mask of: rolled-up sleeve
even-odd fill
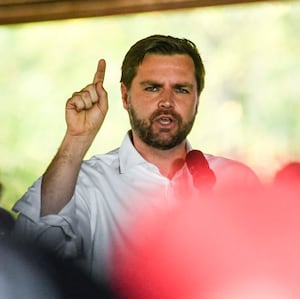
[[[48,215],[40,217],[41,197],[41,177],[31,186],[21,199],[17,202],[13,208],[15,212],[19,213],[13,234],[16,239],[36,243],[47,248],[59,255],[66,258],[74,258],[79,257],[82,253],[82,241],[79,233],[77,229],[78,225],[77,221],[75,200],[71,199],[69,202],[58,214]]]

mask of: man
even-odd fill
[[[75,92],[66,104],[66,115],[67,129],[59,150],[43,176],[35,183],[15,206],[14,210],[20,212],[16,227],[16,232],[45,244],[64,257],[74,258],[83,264],[89,273],[97,278],[107,274],[114,265],[111,253],[113,248],[125,252],[134,251],[134,237],[130,233],[131,228],[140,224],[135,221],[145,211],[156,216],[190,197],[201,197],[201,190],[193,184],[193,177],[185,163],[186,157],[191,148],[186,138],[192,128],[197,112],[200,94],[204,86],[204,67],[196,47],[190,40],[175,38],[170,36],[154,35],[141,40],[131,47],[123,60],[121,82],[121,92],[123,105],[130,118],[131,128],[120,147],[104,155],[98,155],[87,161],[82,161],[101,126],[108,110],[108,97],[103,85],[105,70],[105,60],[100,60],[92,83],[79,92]],[[223,158],[205,155],[205,161],[214,172],[216,179],[215,190],[234,177],[235,185],[257,183],[256,175],[244,164]]]

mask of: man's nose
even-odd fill
[[[172,91],[166,90],[165,90],[161,93],[159,103],[158,102],[159,108],[167,109],[171,109],[174,108],[174,101],[172,93]]]

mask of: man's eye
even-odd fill
[[[189,93],[189,90],[183,87],[177,87],[176,90],[178,93],[182,93],[185,94]]]
[[[158,87],[156,86],[149,86],[144,89],[147,91],[154,92],[158,90]]]

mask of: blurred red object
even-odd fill
[[[161,218],[155,219],[142,215],[140,224],[132,230],[138,240],[133,254],[129,256],[115,255],[115,264],[114,283],[122,298],[139,299],[264,299],[300,299],[299,279],[300,275],[300,198],[287,188],[278,188],[274,187],[266,189],[261,188],[251,191],[237,190],[233,185],[232,189],[212,195],[205,199],[192,199],[171,212],[166,212]]]

